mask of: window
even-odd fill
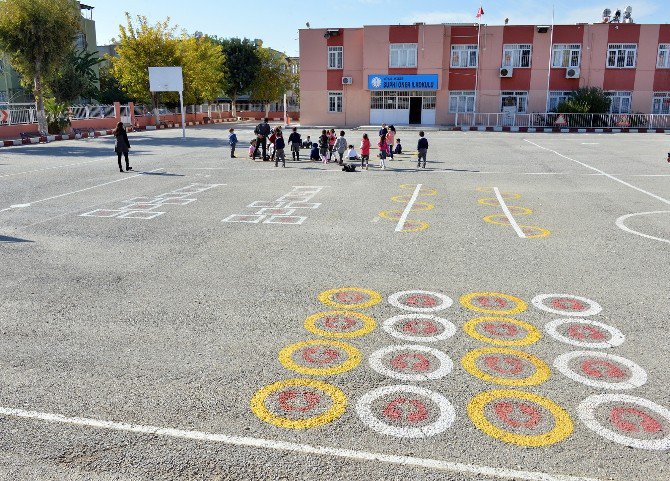
[[[670,68],[670,44],[660,44],[658,51],[657,64],[657,68]]]
[[[88,45],[87,42],[87,38],[85,33],[81,32],[79,32],[76,37],[75,43],[76,47],[80,50],[86,50]]]
[[[531,66],[532,46],[529,44],[507,44],[503,46],[503,58],[502,67],[524,68],[528,68]]]
[[[609,44],[608,47],[607,68],[636,68],[637,45],[635,44]]]
[[[552,68],[563,68],[578,67],[580,66],[581,52],[581,45],[577,44],[557,44],[553,45],[552,62]]]
[[[501,112],[504,111],[504,107],[509,106],[515,106],[517,113],[527,113],[528,91],[501,91]]]
[[[452,113],[474,112],[475,108],[475,91],[451,91],[449,99],[449,112]]]
[[[410,110],[410,97],[418,97],[422,98],[422,109],[427,110],[434,110],[436,103],[436,95],[434,92],[414,91],[373,91],[371,94],[371,109],[376,110]]]
[[[670,114],[670,92],[656,92],[653,97],[652,106],[652,114]]]
[[[451,45],[451,68],[477,68],[478,54],[477,45]]]
[[[632,93],[628,91],[614,91],[612,92],[606,92],[606,95],[611,98],[610,113],[617,114],[626,114],[631,113],[631,99]]]
[[[328,110],[329,113],[341,113],[343,110],[343,96],[342,92],[328,92],[328,101],[329,105]]]
[[[343,69],[343,46],[328,46],[328,69]]]
[[[413,68],[417,67],[417,44],[390,44],[390,55],[389,66],[392,68]]]
[[[557,108],[559,104],[569,99],[573,95],[574,91],[551,91],[549,94],[549,98],[547,104],[547,112],[553,112],[557,111]]]

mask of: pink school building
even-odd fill
[[[302,125],[376,125],[381,123],[454,125],[456,115],[474,112],[491,113],[513,110],[517,113],[550,112],[575,89],[586,86],[602,87],[611,96],[611,113],[670,114],[670,25],[618,23],[545,26],[482,26],[478,36],[478,25],[451,25],[365,26],[361,28],[305,29],[300,31],[300,63],[301,121]]]

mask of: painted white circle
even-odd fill
[[[541,294],[533,298],[531,302],[537,308],[544,311],[560,315],[572,317],[583,317],[595,315],[602,311],[602,307],[597,302],[583,297],[566,294]],[[568,299],[585,303],[590,307],[584,311],[573,311],[557,309],[548,306],[543,302],[547,299],[554,297]]]
[[[558,319],[551,321],[545,325],[545,331],[551,336],[557,340],[564,343],[580,347],[592,348],[597,349],[602,349],[620,346],[625,342],[625,336],[618,329],[603,323],[586,319],[571,318],[567,319]],[[573,324],[581,324],[600,328],[610,334],[610,340],[602,342],[591,342],[578,340],[561,334],[558,330],[559,326],[570,323]]]
[[[571,379],[591,387],[604,389],[619,390],[633,389],[644,385],[647,381],[647,375],[644,369],[632,361],[622,357],[598,351],[574,351],[563,354],[556,358],[553,364],[562,374]],[[620,382],[615,382],[599,381],[582,375],[574,371],[570,366],[570,361],[579,357],[599,358],[608,361],[618,362],[630,370],[631,374],[630,378],[626,381]]]
[[[453,304],[453,300],[449,297],[440,293],[420,290],[412,290],[410,291],[404,291],[393,294],[388,298],[388,302],[393,306],[406,311],[417,312],[435,312],[449,308]],[[400,302],[400,298],[407,295],[424,295],[433,296],[441,300],[443,302],[433,307],[412,307]]]
[[[390,335],[399,339],[412,342],[436,342],[445,340],[455,335],[457,329],[454,324],[447,320],[433,315],[425,314],[409,314],[396,316],[386,320],[383,325],[383,329]],[[404,334],[396,329],[396,325],[407,320],[418,320],[421,319],[432,321],[443,326],[443,332],[434,336],[417,336]]]
[[[388,377],[405,381],[425,381],[439,379],[449,374],[453,369],[453,361],[444,353],[436,349],[421,345],[395,345],[380,349],[372,353],[369,358],[369,363],[370,367],[379,373]],[[404,351],[417,351],[427,353],[437,358],[439,365],[436,369],[430,372],[413,374],[413,373],[398,372],[384,365],[383,359],[385,355]]]
[[[634,404],[644,407],[666,419],[670,424],[670,410],[653,402],[646,399],[628,395],[620,394],[600,394],[590,396],[580,403],[578,407],[578,415],[580,419],[587,427],[601,436],[611,441],[624,445],[640,449],[655,450],[666,450],[670,449],[670,433],[667,433],[665,437],[661,439],[651,440],[638,439],[623,435],[611,429],[604,426],[596,419],[595,410],[600,406],[607,403],[621,402],[625,403]]]
[[[425,438],[436,435],[445,431],[452,425],[455,419],[455,412],[453,406],[443,395],[421,387],[410,385],[398,385],[394,386],[385,386],[370,391],[360,398],[356,406],[356,412],[363,423],[372,429],[382,434],[403,438]],[[439,408],[440,414],[434,422],[422,427],[403,427],[390,425],[379,419],[372,411],[372,403],[381,397],[395,393],[407,393],[425,397],[431,400]]]
[[[375,88],[380,88],[382,84],[382,79],[379,77],[374,77],[372,80],[372,86]]]

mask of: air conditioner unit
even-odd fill
[[[513,75],[513,68],[511,67],[502,67],[501,69],[500,67],[500,72],[499,76],[502,78],[511,78]]]
[[[353,83],[353,78],[351,77],[342,77],[342,85],[352,85]]]
[[[573,68],[567,68],[566,73],[566,78],[571,79],[576,79],[580,78],[580,68],[576,67],[571,67]]]

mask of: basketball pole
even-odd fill
[[[185,139],[186,137],[186,129],[185,131],[186,124],[184,107],[183,96],[183,91],[179,91],[180,100],[180,104],[182,123],[182,138]]]

